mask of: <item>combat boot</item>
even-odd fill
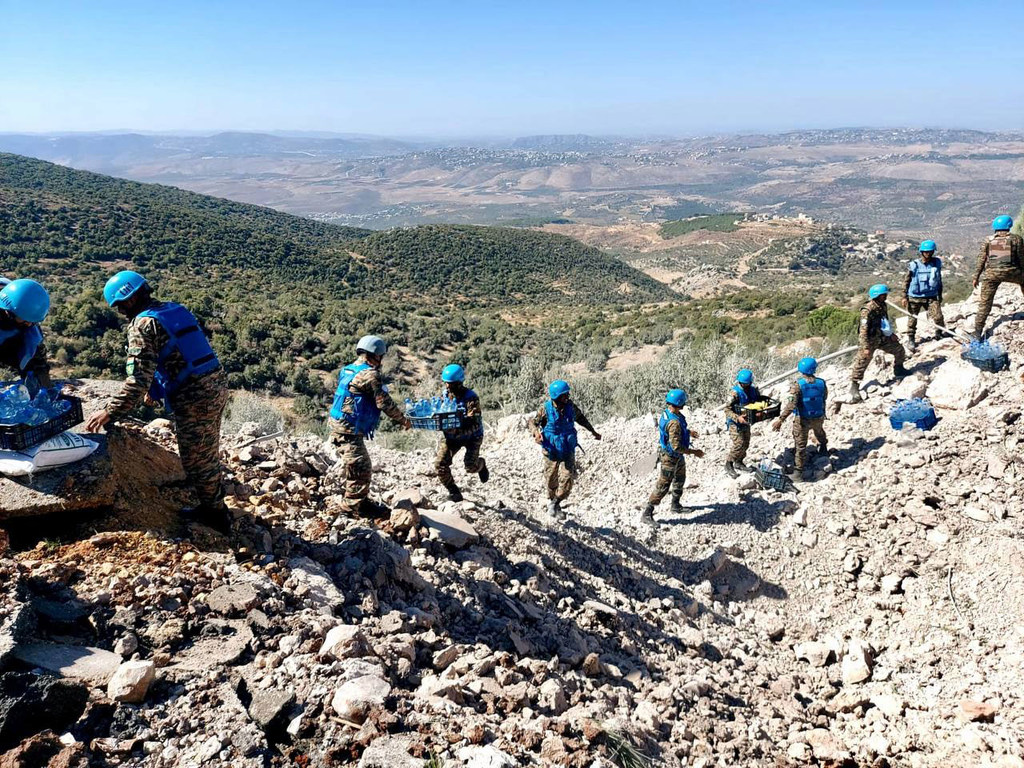
[[[558,500],[549,500],[547,510],[550,516],[556,519],[564,519],[564,514]]]
[[[916,341],[912,338],[908,338],[905,347],[908,353],[912,354],[917,351],[917,346]]]
[[[478,474],[481,483],[487,483],[489,479],[490,475],[485,459],[481,459],[480,462],[481,467]]]
[[[673,498],[671,501],[670,511],[674,514],[680,515],[684,513],[684,510],[680,502],[680,498]]]
[[[753,469],[741,461],[734,461],[733,465],[735,469],[741,472],[748,473],[753,472]]]
[[[738,473],[732,461],[726,460],[724,465],[726,473],[732,478],[738,478]]]
[[[862,403],[862,398],[860,392],[859,382],[854,381],[850,383],[849,395],[851,403]]]
[[[460,489],[457,486],[453,485],[445,489],[448,490],[448,500],[452,502],[461,502],[463,499],[463,495]]]
[[[909,371],[901,364],[895,364],[893,369],[895,377],[900,378],[904,378],[909,375]]]
[[[648,503],[643,512],[641,518],[641,522],[646,525],[654,527],[656,523],[653,517],[654,507],[652,504]]]
[[[220,505],[200,504],[194,507],[183,508],[180,514],[185,520],[209,527],[216,531],[225,535],[230,535],[233,519],[231,513],[222,502]]]

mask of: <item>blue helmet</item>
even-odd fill
[[[815,375],[817,368],[817,360],[812,357],[805,357],[798,362],[798,370],[801,374],[808,375]]]
[[[920,243],[919,247],[919,251],[923,253],[926,252],[933,252],[937,250],[936,243],[932,240],[925,240]]]
[[[1013,225],[1013,219],[1007,215],[1000,215],[995,218],[992,223],[992,228],[994,231],[1007,230],[1011,229]]]
[[[548,391],[550,399],[554,400],[570,391],[570,386],[565,380],[556,380],[551,383]]]
[[[742,369],[737,373],[736,380],[737,382],[744,385],[748,385],[752,383],[754,379],[753,372],[748,369]]]
[[[681,407],[685,405],[688,399],[686,392],[681,389],[671,389],[666,395],[666,403],[679,407]]]
[[[869,297],[873,299],[889,294],[888,286],[884,284],[874,284],[869,290]]]
[[[109,306],[113,307],[119,302],[127,299],[134,295],[141,287],[147,285],[146,279],[141,275],[133,271],[126,270],[119,272],[109,279],[104,288],[104,297]]]
[[[449,364],[442,370],[441,378],[443,382],[453,383],[457,382],[458,383],[464,382],[465,378],[465,370],[461,365],[455,364]]]
[[[6,310],[23,322],[38,324],[42,322],[47,315],[50,307],[50,298],[48,293],[42,285],[32,279],[17,279],[4,285],[0,292],[0,309]]]

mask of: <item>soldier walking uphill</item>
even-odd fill
[[[1007,282],[1019,285],[1024,294],[1024,240],[1018,235],[1009,233],[1013,223],[1012,217],[1006,215],[1002,215],[995,218],[992,224],[994,234],[983,243],[973,281],[974,288],[981,286],[973,336],[976,341],[983,337],[986,322],[990,313],[996,292],[1001,283]]]
[[[162,400],[174,414],[179,453],[188,483],[194,488],[199,503],[195,508],[183,510],[183,514],[225,533],[230,531],[230,516],[223,500],[222,471],[219,452],[221,420],[228,396],[226,376],[217,357],[193,314],[182,305],[156,300],[146,279],[136,272],[122,271],[110,278],[104,289],[104,297],[109,305],[129,319],[126,369],[127,377],[119,394],[112,399],[105,409],[92,414],[86,423],[86,430],[94,432],[126,415],[142,402],[152,406]]]
[[[798,370],[801,376],[793,382],[779,417],[773,422],[772,429],[778,432],[790,414],[796,412],[793,431],[794,441],[794,471],[803,480],[810,480],[813,473],[806,467],[808,435],[813,432],[822,453],[828,452],[827,439],[823,426],[827,396],[827,385],[823,380],[815,376],[817,365],[816,359],[808,357],[800,360],[798,364]]]
[[[936,244],[931,239],[920,242],[919,250],[920,258],[910,262],[904,281],[905,306],[910,316],[908,320],[906,349],[911,353],[916,350],[916,332],[919,312],[926,312],[928,317],[935,326],[945,326],[942,311],[943,286],[942,281],[942,261],[935,256]],[[934,338],[941,338],[942,330],[936,329]]]
[[[601,435],[595,431],[585,416],[570,399],[570,388],[568,383],[562,380],[556,380],[549,385],[549,398],[532,419],[531,432],[536,442],[543,447],[545,474],[548,493],[548,512],[554,517],[564,517],[560,504],[569,496],[577,475],[575,452],[577,445],[577,422],[589,431],[596,440],[601,440]]]
[[[889,319],[887,309],[888,287],[883,284],[876,284],[869,289],[869,301],[862,307],[859,331],[859,347],[851,373],[850,398],[851,402],[858,403],[862,400],[859,388],[867,367],[876,351],[881,350],[894,356],[894,375],[901,378],[908,374],[904,367],[905,351],[895,333],[895,329]]]
[[[690,448],[692,439],[699,436],[697,432],[689,429],[685,418],[682,413],[682,408],[688,400],[687,395],[682,389],[673,389],[668,392],[665,399],[666,407],[659,421],[659,474],[655,490],[649,498],[648,503],[642,514],[641,522],[651,526],[655,525],[653,514],[655,508],[671,490],[672,496],[671,511],[676,514],[683,513],[680,501],[686,478],[685,455],[693,455],[699,458],[705,454],[702,450]]]
[[[448,492],[450,501],[461,501],[463,497],[461,491],[454,481],[451,470],[455,454],[464,449],[464,466],[467,473],[478,475],[481,481],[486,483],[489,478],[489,472],[485,461],[480,455],[483,436],[482,412],[479,398],[475,392],[464,385],[465,371],[461,365],[452,364],[445,367],[441,373],[447,395],[456,401],[464,410],[464,421],[459,429],[445,430],[439,443],[434,466],[438,478]]]
[[[330,412],[331,439],[344,466],[345,483],[342,510],[350,516],[376,517],[380,511],[368,498],[372,476],[372,464],[364,439],[372,438],[383,413],[407,430],[411,424],[390,396],[382,381],[381,366],[387,350],[387,344],[377,336],[363,336],[357,345],[358,360],[341,370],[338,385]]]
[[[749,447],[751,432],[751,428],[744,410],[746,405],[769,400],[767,396],[762,395],[753,383],[753,373],[748,369],[743,369],[738,372],[731,397],[725,408],[728,432],[731,440],[731,446],[725,462],[725,470],[730,477],[738,477],[737,470],[748,472],[752,470],[743,463]]]
[[[16,370],[22,379],[33,388],[51,386],[50,371],[44,340],[39,325],[47,316],[50,306],[50,299],[47,291],[36,281],[25,279],[10,281],[0,278],[0,366]]]

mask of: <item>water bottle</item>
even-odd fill
[[[407,397],[404,402],[405,413],[410,415],[413,411],[413,406],[411,398]]]

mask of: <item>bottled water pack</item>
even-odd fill
[[[1006,351],[997,343],[987,340],[982,341],[973,341],[969,344],[965,346],[964,356],[977,360],[994,360],[1000,358]]]
[[[417,401],[407,398],[405,402],[405,414],[410,417],[428,417],[438,415],[446,415],[464,412],[464,407],[454,399],[447,396],[434,396],[434,397]]]
[[[899,400],[890,411],[889,415],[891,426],[895,429],[904,430],[908,427],[926,429],[931,429],[937,422],[933,406],[927,398],[915,398],[908,400]]]
[[[40,388],[35,397],[31,397],[28,389],[23,382],[0,386],[0,424],[9,425],[23,424],[33,426],[41,425],[60,416],[71,408],[71,402],[60,398],[61,387]]]

